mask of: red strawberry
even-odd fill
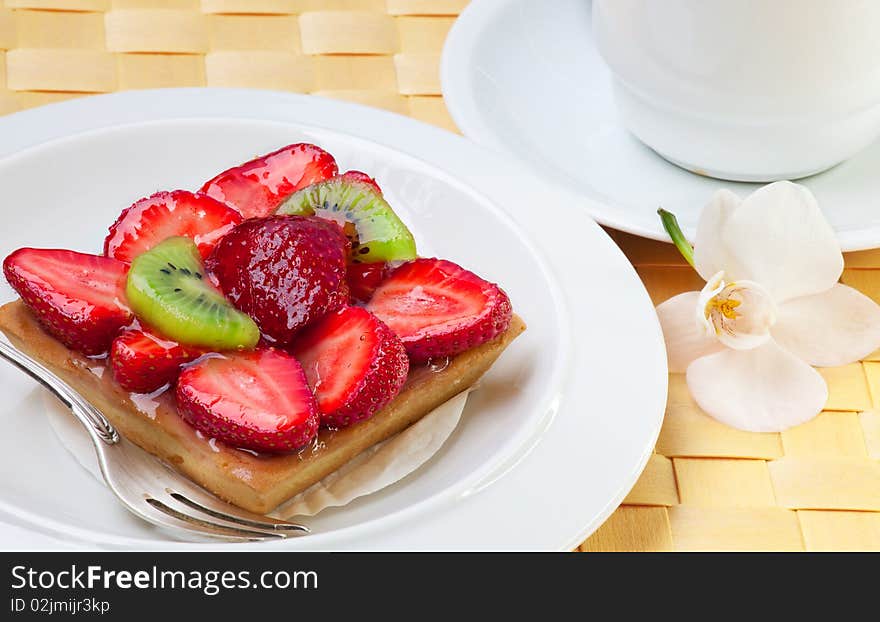
[[[183,190],[177,190],[170,192],[160,192],[136,202],[124,211],[112,226],[104,244],[104,255],[129,263],[138,255],[150,249],[161,241],[174,236],[187,236],[195,241],[203,257],[207,256],[218,240],[243,219],[237,211],[204,194],[196,194]]]
[[[14,252],[4,260],[3,269],[6,279],[18,293],[47,331],[68,347],[88,355],[105,354],[119,329],[131,321],[133,315],[126,304],[124,293],[128,265],[114,259],[66,250],[22,248]]]
[[[346,278],[352,301],[360,303],[365,303],[369,301],[375,291],[384,279],[389,274],[389,267],[387,263],[379,262],[380,263],[349,264],[347,271]]]
[[[512,310],[508,296],[496,285],[485,280],[449,261],[437,259],[416,259],[397,268],[381,284],[366,307],[385,323],[401,338],[412,360],[418,362],[455,355],[489,341],[506,330],[511,320]]]
[[[296,216],[274,216],[245,221],[222,239],[206,262],[206,266],[232,303],[253,318],[263,333],[280,345],[287,345],[299,328],[348,302],[348,294],[345,278],[346,261],[349,251],[349,243],[342,230],[336,223],[319,218]]]
[[[338,169],[333,156],[316,146],[308,143],[296,143],[222,172],[204,184],[201,191],[235,208],[246,218],[269,216],[291,194],[301,188],[334,176]]]
[[[398,394],[407,377],[409,364],[405,349],[399,338],[371,313],[360,307],[347,307],[326,316],[302,332],[291,351],[302,364],[309,382],[316,396],[323,426],[335,428],[345,427],[372,416]]]
[[[293,356],[272,348],[208,358],[184,370],[179,377],[176,394],[179,413],[185,420],[203,433],[233,446],[264,452],[281,453],[294,451],[306,445],[315,437],[319,424],[319,415],[315,399],[308,385],[302,367]]]
[[[204,353],[198,349],[189,347],[141,329],[131,329],[120,334],[112,343],[110,354],[110,366],[117,382],[125,390],[138,393],[150,393],[175,382],[181,370],[181,365],[191,361]]]
[[[361,171],[355,170],[350,170],[339,176],[345,180],[366,183],[372,186],[377,192],[382,193],[381,189],[374,178]]]

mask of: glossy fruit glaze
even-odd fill
[[[135,393],[151,393],[176,382],[181,370],[181,366],[205,354],[201,349],[183,345],[142,328],[133,328],[123,332],[114,339],[110,351],[109,362],[114,378],[123,389]]]
[[[235,210],[204,194],[195,194],[185,190],[176,190],[169,192],[159,192],[138,201],[123,211],[115,223],[110,227],[110,231],[104,242],[104,255],[129,263],[137,256],[170,237],[183,236],[191,238],[196,244],[202,257],[206,257],[220,239],[242,220],[241,215]]]
[[[263,334],[277,345],[288,345],[302,327],[347,303],[348,293],[345,278],[349,243],[339,226],[332,222],[315,218],[283,216],[247,220],[234,229],[219,242],[205,264],[222,290],[235,306],[248,314],[255,320]]]
[[[318,408],[302,368],[294,357],[279,350],[270,348],[241,353],[219,355],[207,358],[185,369],[178,380],[176,395],[179,412],[188,422],[207,436],[221,439],[234,446],[273,453],[294,451],[308,444],[317,433],[319,422]]]
[[[323,426],[334,428],[344,427],[370,417],[387,404],[400,390],[407,378],[409,363],[404,346],[394,333],[371,313],[360,307],[346,307],[327,315],[305,330],[296,340],[292,352],[301,363],[317,400]]]
[[[391,270],[390,266],[385,262],[378,262],[374,263],[353,263],[348,266],[346,278],[350,293],[352,302],[364,304],[368,302],[377,288],[387,276]]]
[[[395,269],[376,290],[366,308],[384,322],[400,337],[413,361],[419,362],[455,355],[492,339],[506,330],[512,317],[512,308],[508,296],[500,288],[452,262],[439,259],[416,259]]]
[[[126,302],[124,291],[128,265],[114,259],[66,250],[22,248],[7,257],[3,264],[4,277],[26,303],[46,330],[68,347],[88,355],[100,355],[107,352],[113,339],[120,329],[131,321],[133,316]]]
[[[296,190],[334,176],[338,170],[336,162],[332,155],[317,146],[298,142],[224,171],[205,183],[201,188],[202,192],[236,209],[246,218],[263,217],[274,213],[281,202]]]

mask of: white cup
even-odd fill
[[[616,101],[625,125],[642,141],[665,158],[695,173],[731,180],[764,181],[799,178],[823,171],[853,156],[880,136],[880,0],[593,0],[593,27],[598,49],[611,70]]]

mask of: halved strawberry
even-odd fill
[[[12,253],[4,260],[3,269],[7,281],[18,293],[47,331],[68,347],[88,355],[97,355],[105,353],[119,330],[131,321],[132,315],[125,301],[124,291],[128,265],[115,259],[66,250],[23,248]]]
[[[169,192],[160,192],[139,200],[123,211],[117,220],[110,228],[110,232],[104,243],[104,252],[106,256],[130,263],[136,257],[169,237],[184,236],[194,239],[203,257],[207,257],[214,245],[230,230],[242,220],[241,215],[235,210],[204,194],[194,194],[182,189]]]
[[[326,316],[304,331],[294,344],[292,352],[301,363],[316,397],[321,416],[321,424],[326,427],[337,428],[345,427],[372,416],[398,394],[407,377],[409,364],[405,349],[399,338],[371,313],[360,307],[347,307]]]
[[[335,160],[331,154],[314,145],[306,143],[296,143],[224,171],[205,183],[200,191],[236,209],[246,218],[267,216],[273,213],[283,201],[296,190],[334,176],[338,170]]]
[[[378,262],[374,263],[352,263],[347,266],[346,275],[346,280],[349,288],[351,300],[358,303],[365,303],[369,301],[375,291],[390,271],[389,265],[385,262]]]
[[[219,439],[230,445],[262,452],[281,453],[294,451],[306,445],[315,437],[319,424],[318,408],[302,368],[294,357],[281,351],[270,348],[243,353],[229,354],[203,360],[184,370],[179,377],[176,391],[178,410],[184,419],[207,436]]]
[[[381,284],[366,307],[385,323],[400,337],[413,361],[423,362],[430,359],[452,356],[487,342],[506,330],[510,324],[512,310],[508,295],[496,285],[487,281],[449,261],[437,259],[416,259],[397,268]]]
[[[362,171],[356,170],[349,170],[339,176],[344,179],[357,182],[366,183],[372,186],[375,190],[381,194],[382,191],[375,179]]]
[[[110,352],[110,364],[115,380],[125,390],[137,393],[150,393],[175,382],[181,370],[181,365],[191,361],[203,354],[201,350],[180,344],[143,329],[131,329],[123,332],[113,341]]]

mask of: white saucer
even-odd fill
[[[675,213],[686,234],[692,238],[700,210],[714,191],[724,186],[743,196],[758,186],[752,184],[728,182],[702,177],[670,164],[634,138],[619,123],[610,88],[608,71],[593,45],[590,2],[586,0],[556,0],[551,4],[526,0],[474,0],[455,23],[447,39],[441,68],[442,90],[451,115],[464,134],[478,143],[513,155],[537,173],[580,194],[584,208],[601,224],[646,237],[668,241],[655,211],[661,206]],[[880,246],[880,141],[846,163],[800,182],[811,188],[838,235],[843,250],[856,250]]]

